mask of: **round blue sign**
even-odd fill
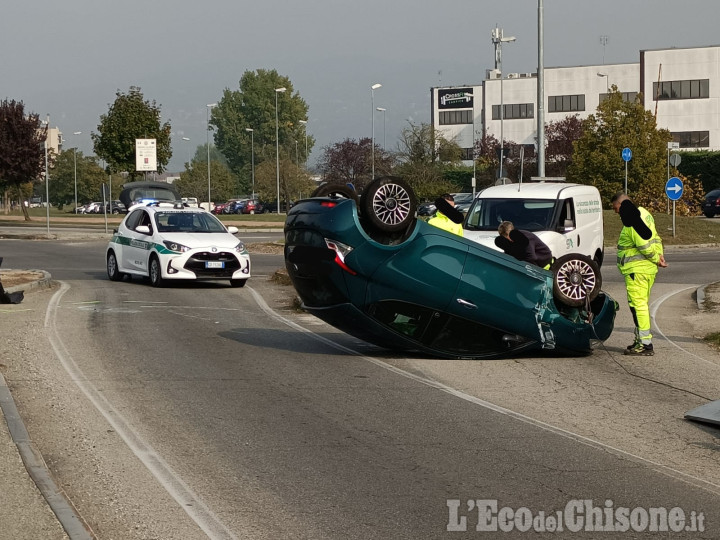
[[[632,152],[630,148],[629,147],[625,147],[622,151],[622,159],[627,162],[631,160],[632,156]]]
[[[668,198],[673,201],[678,200],[681,198],[683,192],[684,186],[683,182],[677,177],[671,177],[667,182],[665,187],[665,191]]]

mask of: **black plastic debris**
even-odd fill
[[[710,402],[685,413],[684,415],[686,419],[698,422],[711,424],[720,426],[720,400],[715,400],[717,401]]]
[[[20,291],[11,293],[8,293],[4,288],[0,281],[0,304],[17,304],[21,303],[24,297],[24,292]],[[0,267],[2,264],[3,258],[0,256]]]

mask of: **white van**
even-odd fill
[[[601,266],[604,254],[603,215],[599,191],[592,186],[554,181],[535,182],[492,186],[478,194],[468,212],[463,225],[464,237],[499,251],[494,242],[498,234],[498,226],[503,221],[511,221],[516,228],[533,232],[550,248],[555,259],[567,254],[580,254],[588,256]]]

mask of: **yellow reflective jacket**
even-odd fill
[[[617,247],[617,265],[621,274],[626,275],[633,273],[656,274],[658,270],[658,263],[663,253],[662,241],[656,230],[653,216],[645,208],[639,207],[641,218],[653,234],[649,240],[644,239],[631,227],[623,227],[620,234]]]
[[[428,220],[429,224],[445,230],[454,234],[458,235],[462,237],[463,235],[463,231],[462,224],[458,224],[449,219],[449,218],[439,211],[437,211],[434,217]]]

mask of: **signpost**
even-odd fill
[[[622,151],[622,158],[625,162],[625,178],[624,193],[627,194],[628,190],[627,184],[628,180],[627,181],[628,175],[628,163],[632,158],[632,152],[629,147],[625,147]]]
[[[684,185],[681,179],[677,177],[671,177],[667,182],[665,186],[665,191],[668,199],[673,201],[673,217],[672,222],[673,238],[676,234],[675,206],[675,202],[681,198],[684,189]]]

